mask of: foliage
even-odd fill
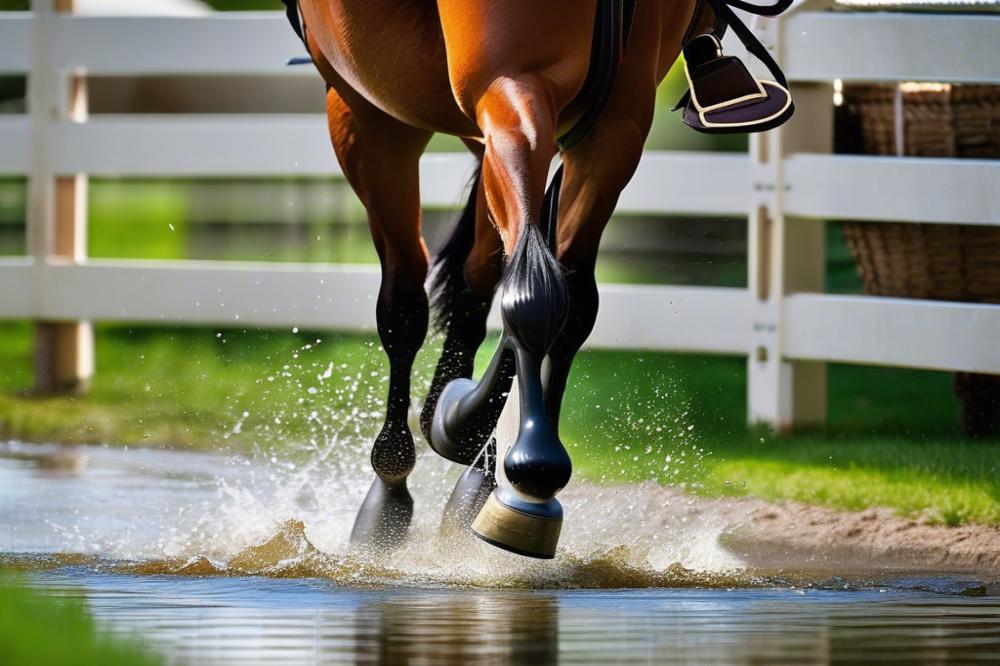
[[[100,630],[80,599],[72,597],[57,597],[38,592],[0,572],[0,662],[6,666],[31,666],[43,664],[47,666],[139,666],[159,664],[161,660],[145,651],[137,641],[115,638]]]

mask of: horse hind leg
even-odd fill
[[[486,216],[481,183],[480,166],[474,176],[467,204],[433,259],[430,273],[429,286],[435,328],[445,335],[442,351],[420,417],[421,428],[426,440],[433,443],[434,413],[445,386],[457,379],[471,380],[474,368],[475,355],[486,336],[487,317],[502,270],[502,250],[498,236]],[[472,464],[478,456],[493,426],[487,422],[482,428],[465,427],[440,453],[449,460],[466,465]]]
[[[421,415],[421,427],[426,440],[431,443],[435,411],[443,389],[458,378],[471,383],[476,353],[486,336],[486,321],[495,290],[502,273],[502,248],[496,231],[488,219],[479,166],[473,179],[467,204],[433,258],[429,281],[429,289],[436,328],[445,335],[443,347]],[[498,383],[488,401],[496,406],[468,423],[455,438],[464,443],[448,452],[449,459],[468,466],[457,482],[444,508],[440,529],[442,536],[450,537],[465,534],[495,485],[494,474],[496,445],[491,434],[503,402],[502,393],[508,390],[514,366],[510,363],[510,369],[503,372],[507,379]],[[469,146],[482,162],[482,149],[477,143]]]
[[[431,133],[408,127],[382,113],[352,91],[345,89],[343,96],[331,87],[327,95],[328,116],[332,141],[343,172],[365,206],[372,235],[383,273],[376,307],[377,331],[390,363],[389,384],[384,423],[371,449],[371,463],[376,476],[358,513],[350,538],[353,545],[376,549],[390,549],[399,545],[407,535],[414,505],[406,481],[415,464],[415,447],[408,423],[411,371],[414,358],[423,342],[428,324],[428,301],[423,286],[427,271],[427,253],[420,234],[420,212],[418,161]]]

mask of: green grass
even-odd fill
[[[740,359],[645,352],[587,351],[575,366],[561,428],[579,476],[606,482],[655,479],[707,495],[748,495],[774,500],[789,499],[846,509],[888,506],[903,514],[951,525],[972,522],[1000,525],[1000,473],[995,442],[969,442],[959,432],[958,404],[947,373],[832,365],[830,369],[830,419],[827,427],[782,438],[744,426],[746,366]],[[256,446],[304,449],[311,437],[339,430],[370,438],[377,432],[384,401],[386,363],[375,338],[363,335],[298,332],[104,327],[97,330],[97,377],[87,398],[34,398],[23,393],[30,385],[30,330],[26,324],[0,324],[0,436],[25,440],[160,445],[240,451]],[[414,394],[421,398],[435,358],[435,344],[418,357]],[[480,368],[488,358],[493,345],[485,344],[479,356]]]
[[[87,611],[82,599],[71,597],[56,597],[32,590],[27,586],[0,572],[0,662],[6,666],[141,666],[159,664],[161,660],[148,652],[136,641],[111,637],[100,629]]]
[[[947,373],[836,365],[830,366],[830,415],[827,427],[784,437],[744,427],[746,364],[738,359],[647,353],[592,352],[581,356],[574,370],[572,392],[561,429],[580,473],[595,478],[638,480],[650,478],[681,484],[703,495],[749,495],[771,500],[790,500],[854,510],[877,506],[891,507],[901,514],[950,525],[972,522],[1000,525],[1000,464],[995,443],[964,440],[959,430],[959,408]]]

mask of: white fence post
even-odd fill
[[[826,420],[827,397],[826,364],[821,362],[787,360],[784,356],[784,340],[788,321],[785,310],[785,296],[798,291],[823,292],[825,276],[825,230],[824,221],[787,216],[784,208],[789,185],[786,180],[785,159],[794,152],[830,153],[832,146],[832,86],[825,84],[792,86],[797,115],[787,124],[777,130],[751,136],[753,202],[748,227],[749,274],[748,280],[751,302],[752,345],[748,359],[748,419],[750,423],[766,423],[779,432],[787,432],[797,425],[822,423]],[[756,33],[770,50],[777,50],[785,22],[772,20],[758,22]]]
[[[82,74],[55,71],[52,61],[51,23],[56,12],[72,12],[74,0],[35,1],[32,58],[29,80],[29,99],[32,128],[32,163],[29,188],[28,228],[30,249],[34,260],[34,302],[36,306],[43,302],[49,277],[48,261],[55,257],[77,262],[86,256],[87,179],[86,175],[56,176],[51,163],[52,143],[51,125],[58,117],[81,122],[86,120],[87,110],[86,82]],[[35,389],[40,392],[84,392],[88,387],[94,371],[92,325],[88,322],[40,321],[36,324],[35,343]]]

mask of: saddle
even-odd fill
[[[794,0],[779,0],[772,5],[758,6],[739,0],[700,0],[691,27],[698,25],[708,7],[715,11],[715,21],[710,31],[699,34],[685,36],[683,48],[685,68],[689,89],[672,111],[683,109],[682,121],[690,127],[702,133],[755,133],[775,128],[787,121],[794,114],[794,104],[783,72],[767,50],[733,11],[732,6],[760,16],[778,16],[790,6]],[[750,53],[764,63],[774,79],[760,79],[752,75],[746,65],[736,57],[723,54],[721,40],[729,26]]]
[[[716,13],[712,30],[701,34],[685,36],[683,50],[689,89],[672,110],[684,109],[683,122],[695,130],[707,133],[760,132],[779,126],[792,116],[794,108],[786,80],[778,65],[756,37],[732,11],[732,6],[760,16],[777,16],[788,8],[794,0],[777,0],[774,5],[758,6],[739,0],[699,0],[692,23],[696,26],[708,6]],[[622,61],[634,18],[637,0],[598,0],[589,66],[585,80],[577,97],[585,110],[571,129],[557,139],[559,150],[566,150],[583,140],[594,128],[607,105]],[[751,54],[760,59],[774,76],[774,81],[755,78],[744,63],[734,56],[727,56],[722,52],[721,39],[730,26]],[[306,43],[306,31],[298,11],[298,0],[283,0],[290,25],[301,40]],[[312,62],[308,56],[290,59],[289,64],[302,64]]]

